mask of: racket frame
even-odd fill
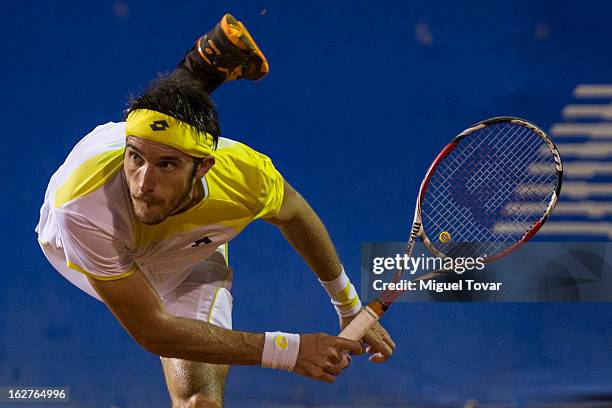
[[[486,257],[482,260],[486,263],[495,261],[509,254],[517,249],[532,238],[541,228],[554,209],[561,191],[563,176],[563,167],[561,158],[558,149],[552,140],[545,132],[535,125],[524,119],[508,116],[501,116],[484,120],[473,125],[462,132],[458,135],[448,144],[442,150],[430,166],[420,188],[417,205],[417,209],[420,211],[421,206],[427,186],[435,170],[445,157],[452,152],[462,139],[485,127],[502,122],[507,122],[514,123],[529,129],[539,136],[546,144],[554,160],[557,173],[557,184],[546,209],[540,219],[534,222],[521,239],[511,246],[500,252],[491,256]],[[429,239],[426,234],[425,230],[421,228],[420,236],[423,243],[429,251],[438,257],[443,258],[449,257],[437,249]]]
[[[422,203],[430,180],[436,169],[443,159],[451,153],[461,140],[477,131],[494,124],[502,122],[511,122],[529,128],[543,140],[549,149],[554,159],[557,172],[557,184],[547,208],[540,219],[535,221],[523,237],[514,244],[495,255],[483,258],[483,262],[492,262],[508,255],[533,237],[541,228],[554,209],[561,191],[563,171],[563,167],[559,151],[550,137],[537,126],[524,119],[508,116],[500,116],[484,120],[471,126],[459,134],[441,150],[429,167],[419,189],[416,202],[413,223],[405,251],[406,256],[411,257],[418,236],[429,251],[436,256],[442,258],[448,258],[448,256],[437,249],[427,236],[423,226],[421,214]],[[383,300],[384,294],[373,300],[340,332],[339,337],[355,340],[360,340],[365,334],[382,316],[401,293],[391,299],[387,298]],[[442,274],[448,271],[435,271],[419,277],[413,280],[426,280]],[[402,274],[402,270],[398,270],[393,280],[398,281]]]

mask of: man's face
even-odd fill
[[[160,223],[172,214],[186,205],[191,201],[192,187],[192,178],[195,164],[193,158],[173,148],[137,137],[128,137],[124,160],[124,168],[133,209],[138,220],[143,223],[151,225]]]

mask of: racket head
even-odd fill
[[[555,207],[561,190],[563,170],[561,157],[551,138],[537,126],[523,119],[514,117],[495,117],[474,124],[454,138],[439,154],[430,165],[419,192],[415,221],[420,223],[420,237],[429,251],[440,257],[481,257],[486,262],[490,262],[508,254],[533,237],[542,226]]]

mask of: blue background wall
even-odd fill
[[[469,124],[494,115],[524,116],[547,128],[560,119],[561,108],[570,101],[576,83],[610,83],[612,68],[610,8],[606,1],[307,1],[218,1],[36,2],[4,2],[0,22],[2,137],[4,141],[1,179],[3,225],[0,309],[0,385],[69,385],[74,406],[165,406],[169,403],[158,360],[138,347],[103,306],[64,281],[42,257],[33,230],[49,177],[77,141],[98,124],[119,120],[129,92],[136,92],[159,72],[170,71],[199,34],[210,29],[227,10],[246,23],[268,57],[272,68],[268,77],[257,83],[228,83],[215,94],[224,135],[242,141],[271,156],[285,177],[308,199],[324,221],[350,274],[358,277],[360,244],[364,241],[400,241],[406,238],[418,184],[429,161],[446,141]],[[485,403],[519,405],[537,401],[612,394],[612,312],[608,304],[400,304],[383,321],[399,344],[394,358],[379,367],[360,359],[332,386],[286,373],[250,367],[232,367],[227,393],[230,406],[268,404],[309,405],[377,405],[458,406],[471,397]],[[317,281],[272,226],[257,222],[230,245],[230,261],[235,270],[235,328],[254,331],[337,332],[336,317]]]

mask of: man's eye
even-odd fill
[[[176,166],[174,163],[170,162],[163,162],[159,165],[163,170],[170,171],[175,170]]]

